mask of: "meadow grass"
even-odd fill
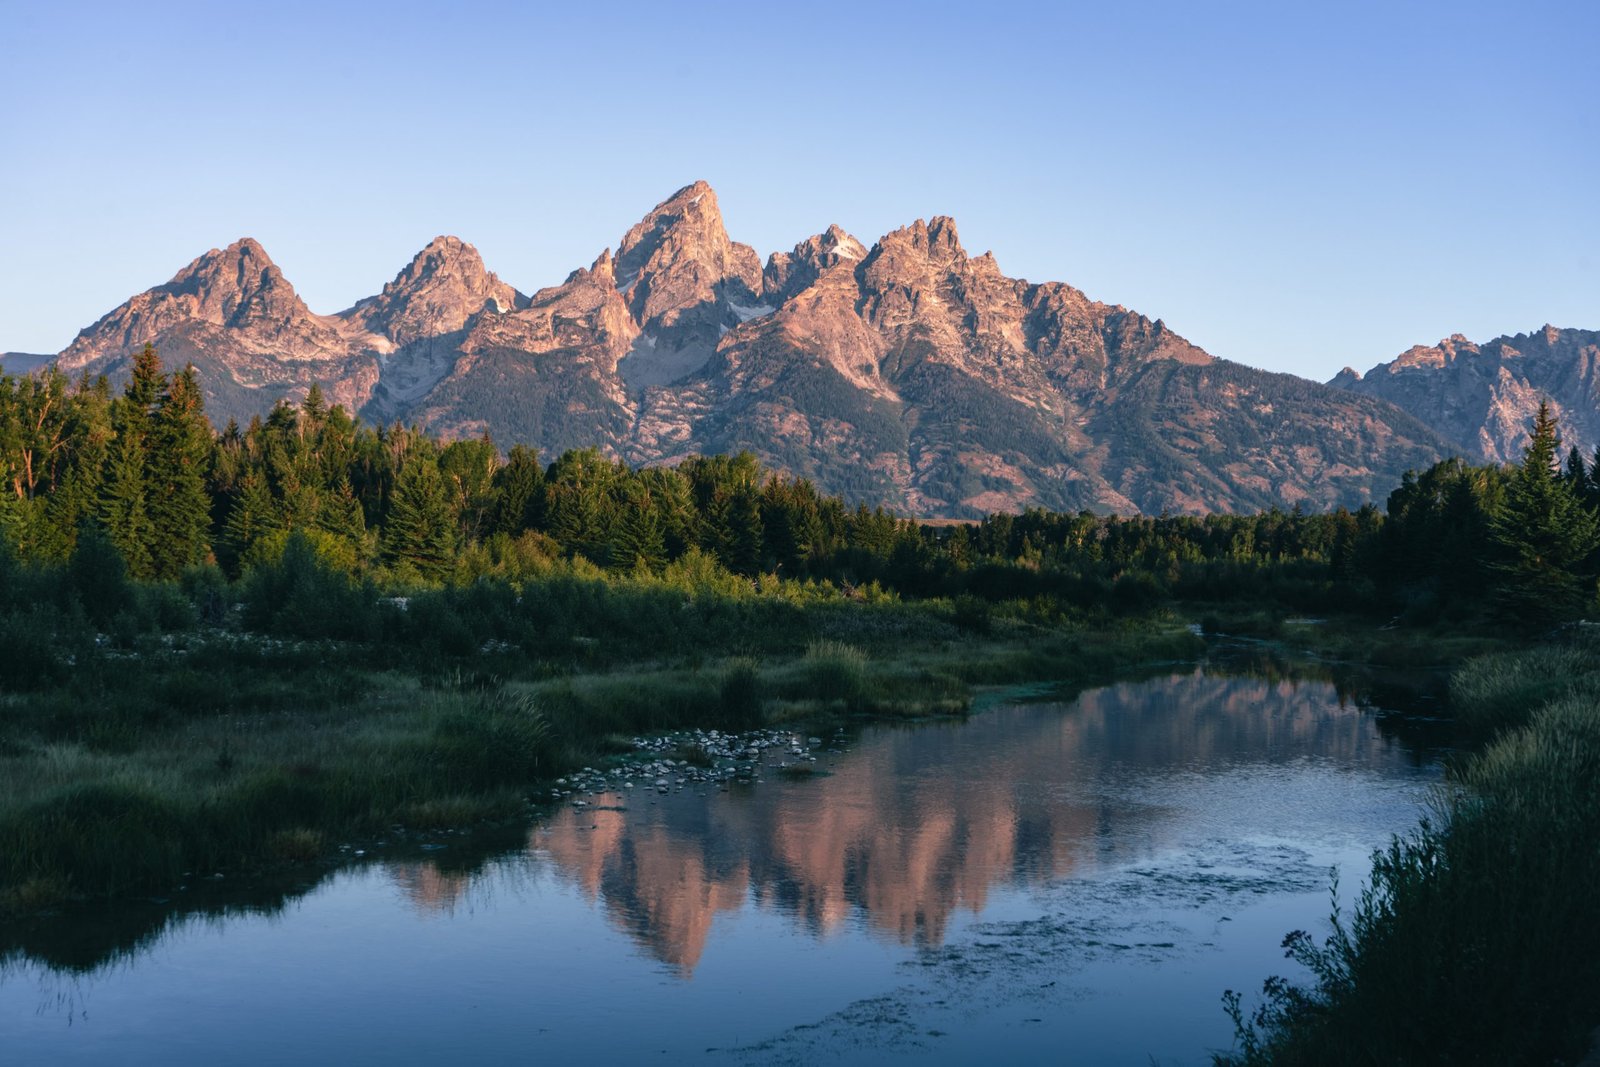
[[[1199,639],[1169,625],[1072,631],[998,617],[983,636],[953,626],[945,606],[827,603],[804,609],[801,628],[723,634],[720,620],[697,646],[666,638],[646,656],[627,633],[574,661],[569,644],[542,645],[544,658],[478,645],[522,606],[494,596],[472,602],[485,618],[465,622],[470,653],[451,657],[434,644],[404,644],[417,603],[373,629],[396,637],[397,646],[222,630],[134,634],[126,644],[89,640],[74,645],[72,669],[0,692],[0,908],[15,914],[65,899],[141,892],[228,870],[307,862],[363,836],[454,826],[527,812],[528,797],[564,771],[627,749],[630,736],[695,727],[745,730],[775,722],[818,723],[848,717],[949,715],[967,711],[977,685],[1107,675],[1135,661],[1197,655]]]

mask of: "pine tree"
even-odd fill
[[[408,564],[429,581],[442,579],[452,568],[455,556],[457,519],[436,462],[429,460],[412,460],[401,472],[382,534],[382,548],[385,561],[393,565]]]
[[[316,525],[321,529],[359,547],[366,538],[366,526],[363,511],[347,479],[342,479],[331,492],[324,494]]]
[[[757,491],[751,486],[734,495],[729,514],[730,543],[725,564],[736,573],[752,577],[760,573],[763,560],[763,527]]]
[[[515,445],[511,450],[506,464],[495,472],[493,485],[494,501],[491,526],[494,532],[512,535],[537,525],[543,501],[544,472],[538,461],[538,454],[535,449],[522,445]]]
[[[1556,423],[1547,403],[1542,402],[1534,423],[1529,444],[1522,463],[1507,487],[1505,502],[1493,522],[1493,539],[1500,553],[1497,598],[1499,608],[1506,616],[1525,622],[1565,620],[1579,614],[1593,594],[1593,579],[1585,566],[1600,544],[1600,525],[1557,475],[1556,462],[1559,446]]]
[[[253,470],[244,476],[223,528],[222,542],[219,549],[222,565],[231,572],[237,572],[252,547],[263,538],[281,528],[278,512],[263,475]]]
[[[153,574],[152,542],[155,530],[150,515],[151,488],[148,479],[154,411],[167,385],[159,359],[152,346],[147,344],[135,359],[132,375],[121,397],[112,407],[113,438],[100,500],[100,521],[109,540],[123,557],[130,578],[147,579]]]
[[[60,483],[47,499],[43,518],[35,538],[35,553],[40,560],[64,562],[72,555],[80,526],[99,514],[101,491],[113,436],[109,385],[103,375],[91,382],[85,375],[74,387],[69,406],[67,437],[68,441]]]
[[[648,490],[639,490],[630,494],[615,529],[609,552],[609,561],[612,568],[658,570],[665,563],[666,552],[662,526],[653,500]]]
[[[206,481],[212,447],[211,431],[203,413],[203,401],[194,367],[190,365],[172,379],[166,394],[162,397],[155,415],[149,461],[149,510],[153,536],[150,548],[153,577],[174,580],[187,568],[204,560],[209,550],[210,502]]]

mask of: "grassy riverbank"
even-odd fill
[[[8,660],[0,702],[0,906],[14,916],[75,899],[161,890],[214,874],[314,861],[352,839],[523,815],[553,777],[618,753],[630,735],[694,726],[733,729],[849,718],[962,713],[979,686],[1033,680],[1093,682],[1142,663],[1192,659],[1204,646],[1183,624],[1158,611],[1139,620],[1050,616],[1024,604],[975,608],[941,600],[907,603],[771,583],[764,589],[729,576],[617,579],[567,571],[514,588],[496,583],[384,598],[306,562],[299,573],[264,571],[244,586],[133,587],[104,634],[80,608],[52,609],[48,595],[6,620],[7,635],[26,658]]]
[[[1547,646],[1474,659],[1453,675],[1452,697],[1459,719],[1483,744],[1456,765],[1430,819],[1374,857],[1373,872],[1347,915],[1335,912],[1332,935],[1320,942],[1300,931],[1284,942],[1290,956],[1311,969],[1315,982],[1307,989],[1272,980],[1247,1020],[1240,1000],[1231,1001],[1239,1027],[1239,1051],[1217,1062],[1234,1064],[1571,1063],[1582,1057],[1600,1015],[1600,926],[1592,894],[1600,879],[1600,638],[1584,627]]]

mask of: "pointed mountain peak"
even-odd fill
[[[867,257],[867,247],[837,224],[830,224],[826,230],[797,244],[790,253],[775,253],[770,257],[764,273],[764,298],[780,304],[812,284],[823,271],[840,263],[859,263]]]
[[[213,248],[189,263],[166,283],[140,293],[83,330],[60,356],[63,369],[76,369],[99,357],[124,355],[147,342],[160,344],[167,331],[204,324],[240,333],[256,344],[272,347],[283,358],[311,358],[337,342],[329,326],[312,314],[259,242],[246,236],[221,249]]]
[[[963,254],[955,220],[947,216],[936,216],[929,222],[927,230],[930,246],[943,248]]]
[[[214,248],[199,256],[175,275],[165,288],[171,292],[201,295],[209,291],[247,292],[263,286],[289,285],[259,242],[252,238],[244,237],[219,250]]]
[[[749,301],[760,288],[760,264],[752,249],[729,240],[714,190],[705,181],[698,181],[682,188],[657,206],[623,236],[613,263],[615,282],[628,301],[629,311],[640,324],[675,320],[679,312],[690,307],[713,304],[730,295]]]
[[[476,248],[458,237],[441,235],[429,242],[392,281],[384,286],[383,295],[391,295],[403,290],[428,284],[445,277],[452,277],[471,282],[490,276]]]
[[[310,317],[310,312],[281,271],[256,239],[244,237],[221,249],[211,249],[181,270],[165,285],[150,292],[183,300],[190,304],[188,313],[191,317],[230,327],[241,327],[262,319],[285,321]]]
[[[363,302],[343,315],[356,317],[367,330],[385,335],[401,346],[419,338],[459,330],[470,317],[484,311],[505,312],[527,306],[528,298],[503,282],[486,269],[476,248],[458,237],[443,235],[434,238],[384,287],[379,295]]]
[[[659,204],[624,235],[617,249],[616,271],[619,278],[625,280],[651,265],[653,260],[685,258],[710,259],[726,255],[730,244],[715,193],[705,181],[698,181],[684,187]]]
[[[836,224],[831,224],[825,232],[812,240],[817,242],[816,248],[821,252],[833,255],[841,259],[861,259],[866,255],[867,249],[860,241]]]

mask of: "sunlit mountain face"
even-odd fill
[[[1237,511],[1377,503],[1407,469],[1427,466],[1450,450],[1433,429],[1383,400],[1218,359],[1157,318],[1093,299],[1068,284],[1010,278],[991,254],[970,255],[952,218],[917,219],[868,243],[833,225],[762,262],[753,248],[729,238],[714,190],[697,181],[664,200],[586,266],[528,296],[490,272],[473,246],[455,237],[437,236],[378,293],[333,314],[312,311],[259,243],[248,237],[205,253],[163,284],[138,294],[84,329],[55,360],[67,372],[125,376],[140,346],[154,344],[169,370],[194,363],[213,423],[246,422],[283,400],[297,402],[315,382],[330,399],[371,421],[412,423],[444,438],[491,436],[503,448],[532,444],[546,457],[590,446],[635,465],[672,464],[690,455],[751,451],[769,468],[813,480],[824,492],[922,517],[971,517],[1029,507],[1126,513]]]

